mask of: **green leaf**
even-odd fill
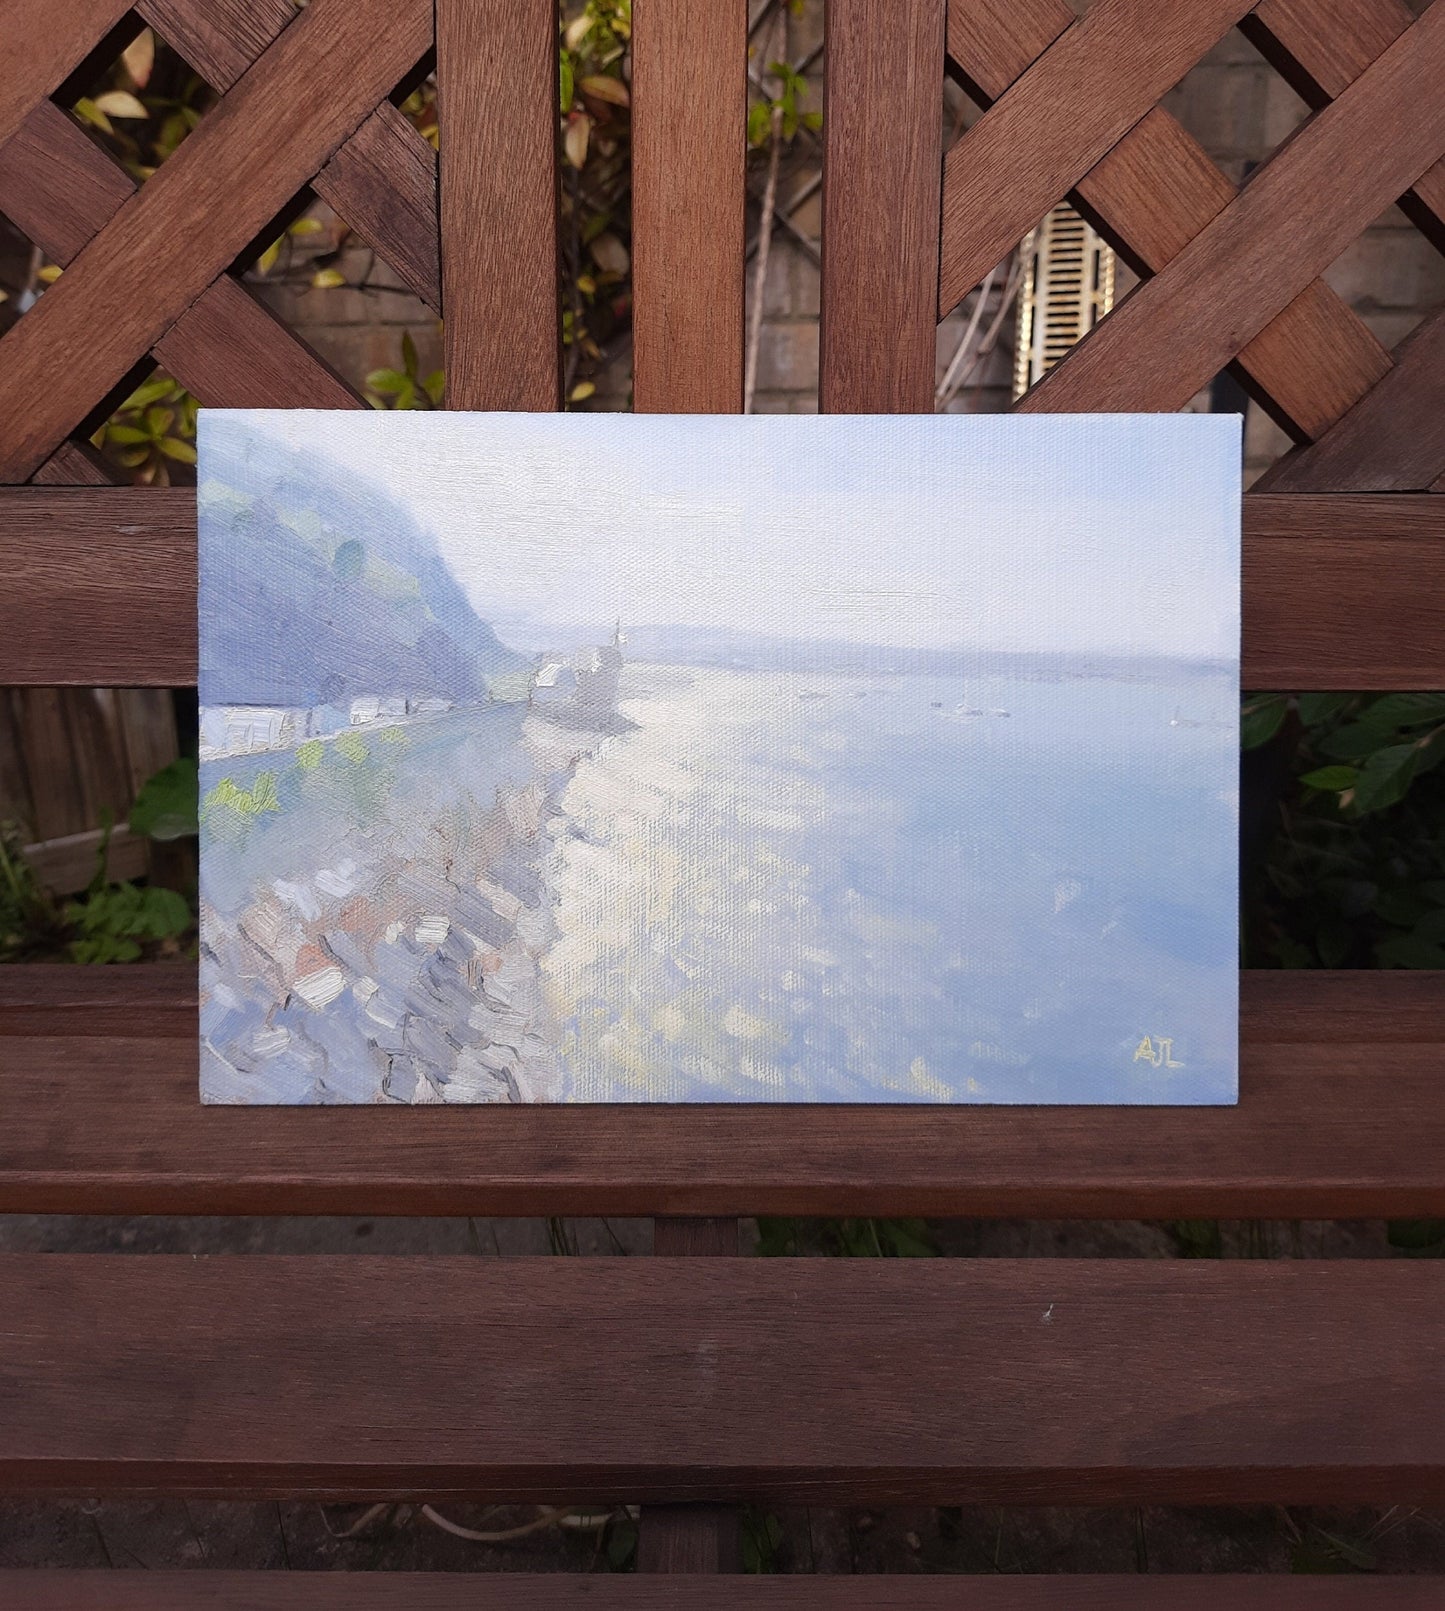
[[[1365,721],[1356,721],[1328,735],[1318,743],[1318,747],[1322,753],[1333,758],[1343,760],[1360,760],[1378,751],[1388,735]]]
[[[417,350],[410,332],[403,332],[401,341],[404,369],[408,378],[413,381],[417,380],[418,360]]]
[[[150,114],[146,106],[134,95],[124,90],[112,90],[97,96],[93,103],[97,109],[108,117],[132,120],[145,120]]]
[[[560,111],[564,115],[571,110],[574,94],[574,71],[570,53],[565,49],[560,52],[559,73],[559,89]]]
[[[760,102],[754,104],[749,110],[746,135],[749,146],[760,146],[766,142],[771,128],[771,109],[768,104]]]
[[[106,431],[107,440],[119,446],[133,446],[142,445],[149,447],[152,440],[151,433],[136,426],[122,425],[109,425]]]
[[[325,289],[343,286],[347,283],[345,276],[341,271],[333,267],[318,269],[311,277],[311,287],[318,289]]]
[[[380,393],[387,394],[399,392],[408,385],[408,376],[392,368],[380,368],[367,374],[365,381],[367,387]]]
[[[166,457],[178,462],[194,465],[198,462],[197,451],[192,444],[178,437],[168,436],[160,440],[159,445],[160,452]]]
[[[172,397],[178,389],[174,381],[164,375],[155,375],[140,385],[121,405],[124,410],[142,410],[154,403]]]
[[[1320,725],[1335,718],[1348,707],[1354,696],[1349,693],[1301,693],[1298,698],[1298,708],[1301,720],[1307,726]]]
[[[198,830],[198,771],[195,759],[183,758],[171,763],[148,779],[139,792],[130,813],[129,826],[133,832],[158,840],[172,840],[196,834]]]
[[[1338,792],[1354,787],[1358,774],[1355,768],[1344,765],[1336,765],[1317,769],[1302,776],[1300,782],[1309,787],[1324,791]]]
[[[1243,710],[1241,720],[1241,745],[1244,750],[1250,750],[1262,746],[1275,736],[1283,722],[1287,708],[1285,695],[1271,695],[1250,702]]]
[[[1372,724],[1391,728],[1437,722],[1445,719],[1445,692],[1405,692],[1385,695],[1374,701],[1362,715],[1362,719]]]
[[[1415,744],[1396,744],[1377,751],[1371,755],[1360,772],[1354,791],[1353,806],[1360,813],[1383,809],[1398,803],[1404,796],[1415,773],[1418,755]]]

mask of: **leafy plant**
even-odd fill
[[[1274,806],[1272,830],[1247,887],[1245,961],[1295,967],[1445,967],[1445,771],[1445,693],[1250,695],[1244,705],[1243,738],[1246,749],[1275,751],[1286,781]]]
[[[183,757],[171,763],[148,779],[138,793],[129,815],[129,827],[134,832],[162,842],[198,834],[198,768],[195,758]]]
[[[419,375],[417,350],[410,333],[404,333],[401,341],[402,369],[382,368],[371,371],[366,377],[366,385],[374,407],[398,410],[426,410],[440,407],[443,399],[444,373],[439,368],[423,377]]]
[[[198,460],[195,447],[197,400],[169,375],[159,372],[142,383],[95,433],[91,442],[113,463],[128,471],[132,482],[143,485],[169,485],[176,465],[192,468]]]

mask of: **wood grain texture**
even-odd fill
[[[313,174],[431,45],[430,7],[425,0],[314,0],[177,151],[83,251],[35,308],[0,339],[0,411],[8,421],[0,445],[0,480],[19,480],[31,474],[109,386],[113,386]],[[326,95],[312,94],[318,74],[330,87]]]
[[[208,407],[357,407],[363,401],[319,356],[227,274],[221,274],[162,336],[153,349],[157,361]],[[48,102],[36,109],[14,140],[0,154],[0,209],[18,221],[27,220],[39,231],[31,236],[60,264],[68,264],[106,225],[137,188],[132,178],[70,118]],[[364,175],[372,170],[368,151],[354,165]]]
[[[1213,1575],[955,1576],[807,1576],[692,1577],[679,1582],[659,1582],[635,1575],[486,1573],[158,1571],[10,1571],[0,1571],[0,1606],[7,1611],[580,1611],[908,1611],[1295,1611],[1437,1611],[1445,1596],[1445,1582],[1438,1577]]]
[[[740,413],[743,385],[746,67],[747,0],[635,0],[632,46],[632,204],[634,404],[636,412]]]
[[[367,406],[358,393],[315,352],[232,276],[223,272],[165,332],[152,350],[160,364],[208,407],[345,409]]]
[[[1319,108],[1335,98],[1411,25],[1413,14],[1403,0],[1266,0],[1241,25],[1241,29],[1311,107]],[[1398,201],[1403,211],[1421,228],[1438,248],[1445,249],[1445,163],[1436,163]]]
[[[68,0],[60,7],[51,0],[7,0],[4,21],[4,49],[0,53],[0,146],[4,145],[22,124],[30,110],[57,88],[127,10],[129,0]]]
[[[47,99],[34,108],[16,134],[0,151],[0,210],[55,263],[66,266],[135,191],[135,180],[68,115]]]
[[[899,1214],[1066,1217],[1332,1217],[1445,1214],[1445,1080],[1445,974],[1246,973],[1242,977],[1242,1099],[1238,1108],[584,1107],[486,1107],[451,1109],[201,1107],[197,1100],[193,969],[78,970],[33,966],[0,969],[0,1212],[474,1214]]]
[[[1429,488],[1445,468],[1445,314],[1443,310],[1426,319],[1397,350],[1393,369],[1319,441],[1281,458],[1260,480],[1261,487],[1279,493],[1322,492],[1402,491]]]
[[[826,38],[819,408],[830,413],[932,413],[935,382],[941,138],[936,89],[943,67],[944,0],[902,0],[882,11],[868,0],[830,0]]]
[[[945,316],[1104,155],[1249,8],[1245,0],[1200,0],[1162,13],[1156,0],[1099,0],[1081,21],[1068,29],[949,150],[944,166],[939,316]]]
[[[210,86],[223,93],[229,91],[254,61],[299,14],[295,0],[134,0],[136,11],[167,41]]]
[[[1156,105],[1080,181],[1070,198],[1143,278],[1160,271],[1234,198],[1237,189],[1175,117]],[[1316,279],[1237,356],[1235,373],[1278,423],[1299,440],[1315,439],[1357,401],[1390,369],[1390,356],[1362,321],[1326,283]],[[949,43],[966,83],[987,104],[1001,95],[1073,20],[1067,0],[954,0],[949,9]]]
[[[0,1490],[35,1495],[490,1498],[533,1502],[1060,1503],[1430,1503],[1445,1495],[1445,1402],[1437,1392],[1445,1317],[1445,1265],[1430,1261],[536,1259],[0,1255]],[[458,1370],[458,1338],[488,1369]],[[405,1369],[385,1368],[403,1338]]]
[[[1163,271],[1139,287],[1022,401],[1024,411],[1176,410],[1227,363],[1445,149],[1445,99],[1437,91],[1445,65],[1445,7],[1432,7],[1365,72],[1272,158],[1239,194]],[[1303,197],[1328,198],[1328,204],[1300,205]]]
[[[641,1513],[636,1567],[639,1574],[702,1574],[735,1573],[741,1570],[741,1521],[736,1507],[704,1504],[667,1504],[647,1506]],[[654,1220],[653,1254],[670,1257],[738,1257],[741,1227],[736,1217],[686,1218],[661,1217]]]
[[[1424,496],[1250,496],[1244,499],[1244,677],[1247,685],[1295,688],[1426,688],[1445,683],[1445,504]],[[0,683],[165,686],[194,683],[196,676],[196,552],[194,496],[182,489],[25,488],[0,491]],[[77,564],[78,554],[106,562]]]
[[[68,440],[61,444],[32,477],[33,483],[43,486],[86,487],[101,487],[121,484],[125,474],[123,470],[111,464],[88,441]]]
[[[441,272],[447,317],[444,330],[447,407],[461,409],[554,410],[560,406],[560,338],[557,293],[557,21],[553,0],[500,0],[483,7],[470,0],[437,0],[438,108],[441,144]]]
[[[434,312],[441,312],[441,271],[438,208],[438,156],[424,137],[389,101],[382,102],[315,178],[312,188],[345,222],[360,233],[379,255]]]

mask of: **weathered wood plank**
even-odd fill
[[[632,85],[633,110],[632,203],[634,406],[638,412],[720,413],[741,412],[743,383],[746,66],[747,0],[637,0],[634,9]]]
[[[314,179],[313,190],[372,245],[381,257],[433,311],[441,312],[441,268],[438,211],[438,155],[410,122],[388,101],[381,104]]]
[[[1155,0],[1099,0],[1079,23],[1067,29],[949,151],[944,170],[939,315],[946,315],[1095,164],[1124,136],[1248,8],[1247,0],[1203,0],[1162,13]]]
[[[164,333],[153,350],[160,364],[208,407],[336,409],[366,407],[365,402],[342,377],[231,275],[224,273]]]
[[[1022,401],[1024,411],[1170,410],[1179,408],[1251,339],[1445,149],[1445,99],[1436,92],[1445,64],[1445,8],[1433,7],[1258,172],[1245,189],[1163,271],[1137,289]],[[1328,205],[1299,206],[1303,196],[1328,197]]]
[[[1445,1213],[1445,1081],[1445,974],[1246,973],[1242,977],[1242,1100],[1237,1108],[579,1107],[220,1109],[198,1104],[194,970],[177,968],[81,969],[35,967],[0,969],[0,1212],[520,1214],[899,1214],[1078,1217],[1425,1215]]]
[[[1429,488],[1445,468],[1445,311],[1427,318],[1398,349],[1394,366],[1384,379],[1320,440],[1279,460],[1260,480],[1261,489],[1279,493],[1401,491]]]
[[[807,1576],[694,1578],[672,1585],[631,1577],[497,1573],[425,1577],[406,1573],[249,1574],[240,1572],[16,1573],[0,1573],[0,1601],[13,1581],[16,1603],[32,1611],[300,1611],[557,1611],[584,1606],[605,1611],[889,1611],[1022,1611],[1362,1611],[1436,1611],[1443,1580],[1424,1576],[1330,1578],[1210,1575],[1186,1577],[1108,1575],[1032,1577]]]
[[[557,15],[551,0],[503,0],[483,8],[467,0],[440,0],[437,9],[438,105],[441,145],[442,285],[447,315],[444,331],[447,407],[464,409],[555,410],[560,404],[559,322],[557,298]]]
[[[55,263],[67,266],[137,188],[131,176],[90,138],[71,117],[46,99],[33,109],[18,132],[0,151],[0,210]]]
[[[480,1573],[424,1575],[404,1572],[49,1571],[0,1571],[0,1604],[26,1611],[579,1611],[910,1611],[1060,1611],[1436,1611],[1445,1595],[1445,1580],[1423,1576],[1288,1577],[1263,1575],[909,1576],[808,1576],[693,1577],[665,1583],[633,1575]]]
[[[69,0],[61,7],[48,0],[8,0],[5,18],[5,49],[0,54],[0,147],[7,143],[33,108],[59,86],[126,11],[129,0]]]
[[[1155,106],[1080,181],[1070,198],[1143,278],[1161,270],[1234,198],[1237,189],[1172,115]],[[1315,280],[1239,353],[1235,370],[1252,395],[1297,439],[1312,440],[1347,411],[1390,367],[1389,354],[1356,314],[1323,281]],[[1000,96],[1073,20],[1067,0],[953,0],[949,10],[949,45],[964,76],[986,103]]]
[[[867,0],[831,0],[828,16],[823,184],[824,215],[820,339],[820,409],[834,413],[932,413],[935,375],[941,140],[936,90],[943,68],[944,0],[908,0],[881,12]]]
[[[1430,1261],[870,1260],[193,1257],[49,1254],[0,1256],[0,1490],[38,1494],[475,1497],[598,1502],[738,1501],[968,1503],[1430,1503],[1445,1493],[1445,1404],[1438,1393],[1440,1337],[1445,1336],[1445,1265]],[[379,1350],[404,1339],[405,1370],[378,1368]],[[487,1368],[458,1370],[458,1341]]]
[[[1445,678],[1445,504],[1425,496],[1280,497],[1251,494],[1244,499],[1244,677],[1249,686],[1387,688],[1434,687]],[[0,683],[168,686],[196,681],[196,563],[194,498],[180,489],[24,488],[0,493]]]
[[[153,351],[158,362],[208,407],[357,407],[363,401],[319,356],[227,274],[221,274],[157,341]],[[33,238],[60,264],[68,264],[107,224],[137,187],[129,175],[66,115],[47,101],[33,113],[15,139],[0,154],[0,208],[24,227],[29,219],[37,230]],[[356,164],[364,174],[371,165],[365,156]]]
[[[252,63],[299,14],[294,0],[135,0],[135,10],[215,89],[223,93],[230,90]]]
[[[34,471],[108,387],[112,387],[329,157],[431,44],[431,10],[424,0],[314,0],[169,160],[82,251],[37,306],[0,339],[0,405],[9,423],[0,444],[0,480],[20,480]],[[312,93],[318,73],[331,88],[325,96]]]

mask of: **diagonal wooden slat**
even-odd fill
[[[367,406],[358,393],[328,364],[231,275],[223,272],[163,335],[152,350],[159,363],[207,406],[225,408],[357,408]]]
[[[633,166],[634,404],[638,412],[737,413],[742,408],[745,216],[747,0],[636,0],[633,54]]]
[[[0,146],[6,143],[21,125],[28,113],[60,85],[126,12],[130,0],[69,0],[58,6],[51,0],[8,0],[4,20],[4,49],[0,53]]]
[[[944,168],[939,313],[945,316],[1021,239],[1248,9],[1247,0],[1202,0],[1161,13],[1157,0],[1098,0],[1081,22],[1066,30],[949,151]]]
[[[943,57],[944,0],[913,0],[898,6],[887,30],[877,30],[870,0],[831,0],[826,38],[828,91],[823,174],[824,215],[820,342],[820,408],[826,412],[932,412],[935,376],[939,193],[940,119],[928,86],[937,84]]]
[[[438,110],[441,142],[442,282],[447,312],[444,330],[447,407],[468,409],[555,410],[561,402],[557,289],[557,48],[555,7],[550,0],[498,0],[483,8],[468,0],[439,0],[437,12]]]
[[[633,1574],[484,1572],[426,1575],[408,1572],[256,1572],[188,1569],[175,1571],[0,1571],[0,1604],[30,1611],[964,1611],[1177,1611],[1436,1611],[1445,1598],[1445,1579],[1421,1575],[1283,1576],[1266,1574],[981,1576],[861,1575],[698,1576],[655,1581]]]
[[[84,249],[44,298],[0,340],[0,408],[13,423],[0,444],[0,480],[19,480],[31,474],[87,412],[96,396],[115,384],[328,158],[431,45],[430,6],[419,0],[313,0],[177,152]],[[324,73],[334,93],[312,94],[317,73]]]
[[[31,965],[0,971],[0,1212],[472,1214],[891,1214],[1122,1218],[1416,1216],[1445,1213],[1444,973],[1247,972],[1241,975],[1241,1101],[1236,1108],[957,1108],[794,1106],[494,1106],[466,1108],[204,1108],[196,1098],[196,976],[193,966],[105,969]]]
[[[157,361],[207,406],[360,407],[363,399],[286,325],[272,316],[230,275],[223,272],[152,349]],[[17,136],[0,152],[0,208],[58,263],[66,266],[107,224],[137,189],[133,179],[66,114],[48,101],[36,109]],[[53,480],[54,456],[50,470],[43,479]]]
[[[1412,24],[1413,14],[1403,0],[1264,0],[1240,27],[1311,107],[1320,108],[1337,96]],[[1445,161],[1425,172],[1400,200],[1400,207],[1437,246],[1445,250]]]
[[[547,1502],[788,1501],[800,1503],[1425,1503],[1445,1495],[1445,1405],[1438,1394],[1445,1265],[1430,1261],[913,1260],[80,1255],[0,1255],[0,1490],[53,1494],[482,1498]]]
[[[253,62],[299,14],[295,0],[135,0],[135,11],[168,42],[211,87],[224,94],[231,89]]]
[[[370,244],[418,297],[437,313],[441,312],[441,267],[438,210],[438,156],[428,142],[389,101],[383,101],[312,181],[312,189]]]
[[[1445,65],[1445,6],[1436,5],[1260,170],[1235,200],[1158,275],[1143,284],[1020,402],[1024,411],[1174,410],[1181,407],[1445,149],[1445,99],[1437,91]],[[1329,206],[1299,206],[1299,197],[1329,196]]]
[[[1429,488],[1445,468],[1445,310],[1426,319],[1397,350],[1394,369],[1319,441],[1283,457],[1259,480],[1259,490],[1282,493],[1407,491]]]
[[[1155,106],[1081,180],[1070,198],[1143,277],[1159,272],[1236,196],[1236,188],[1171,114]],[[1248,389],[1286,430],[1302,441],[1318,437],[1388,372],[1391,357],[1360,318],[1321,280],[1306,287],[1237,357],[1237,372]],[[949,49],[975,94],[988,103],[1002,94],[1073,20],[1068,0],[954,0],[949,9]]]

